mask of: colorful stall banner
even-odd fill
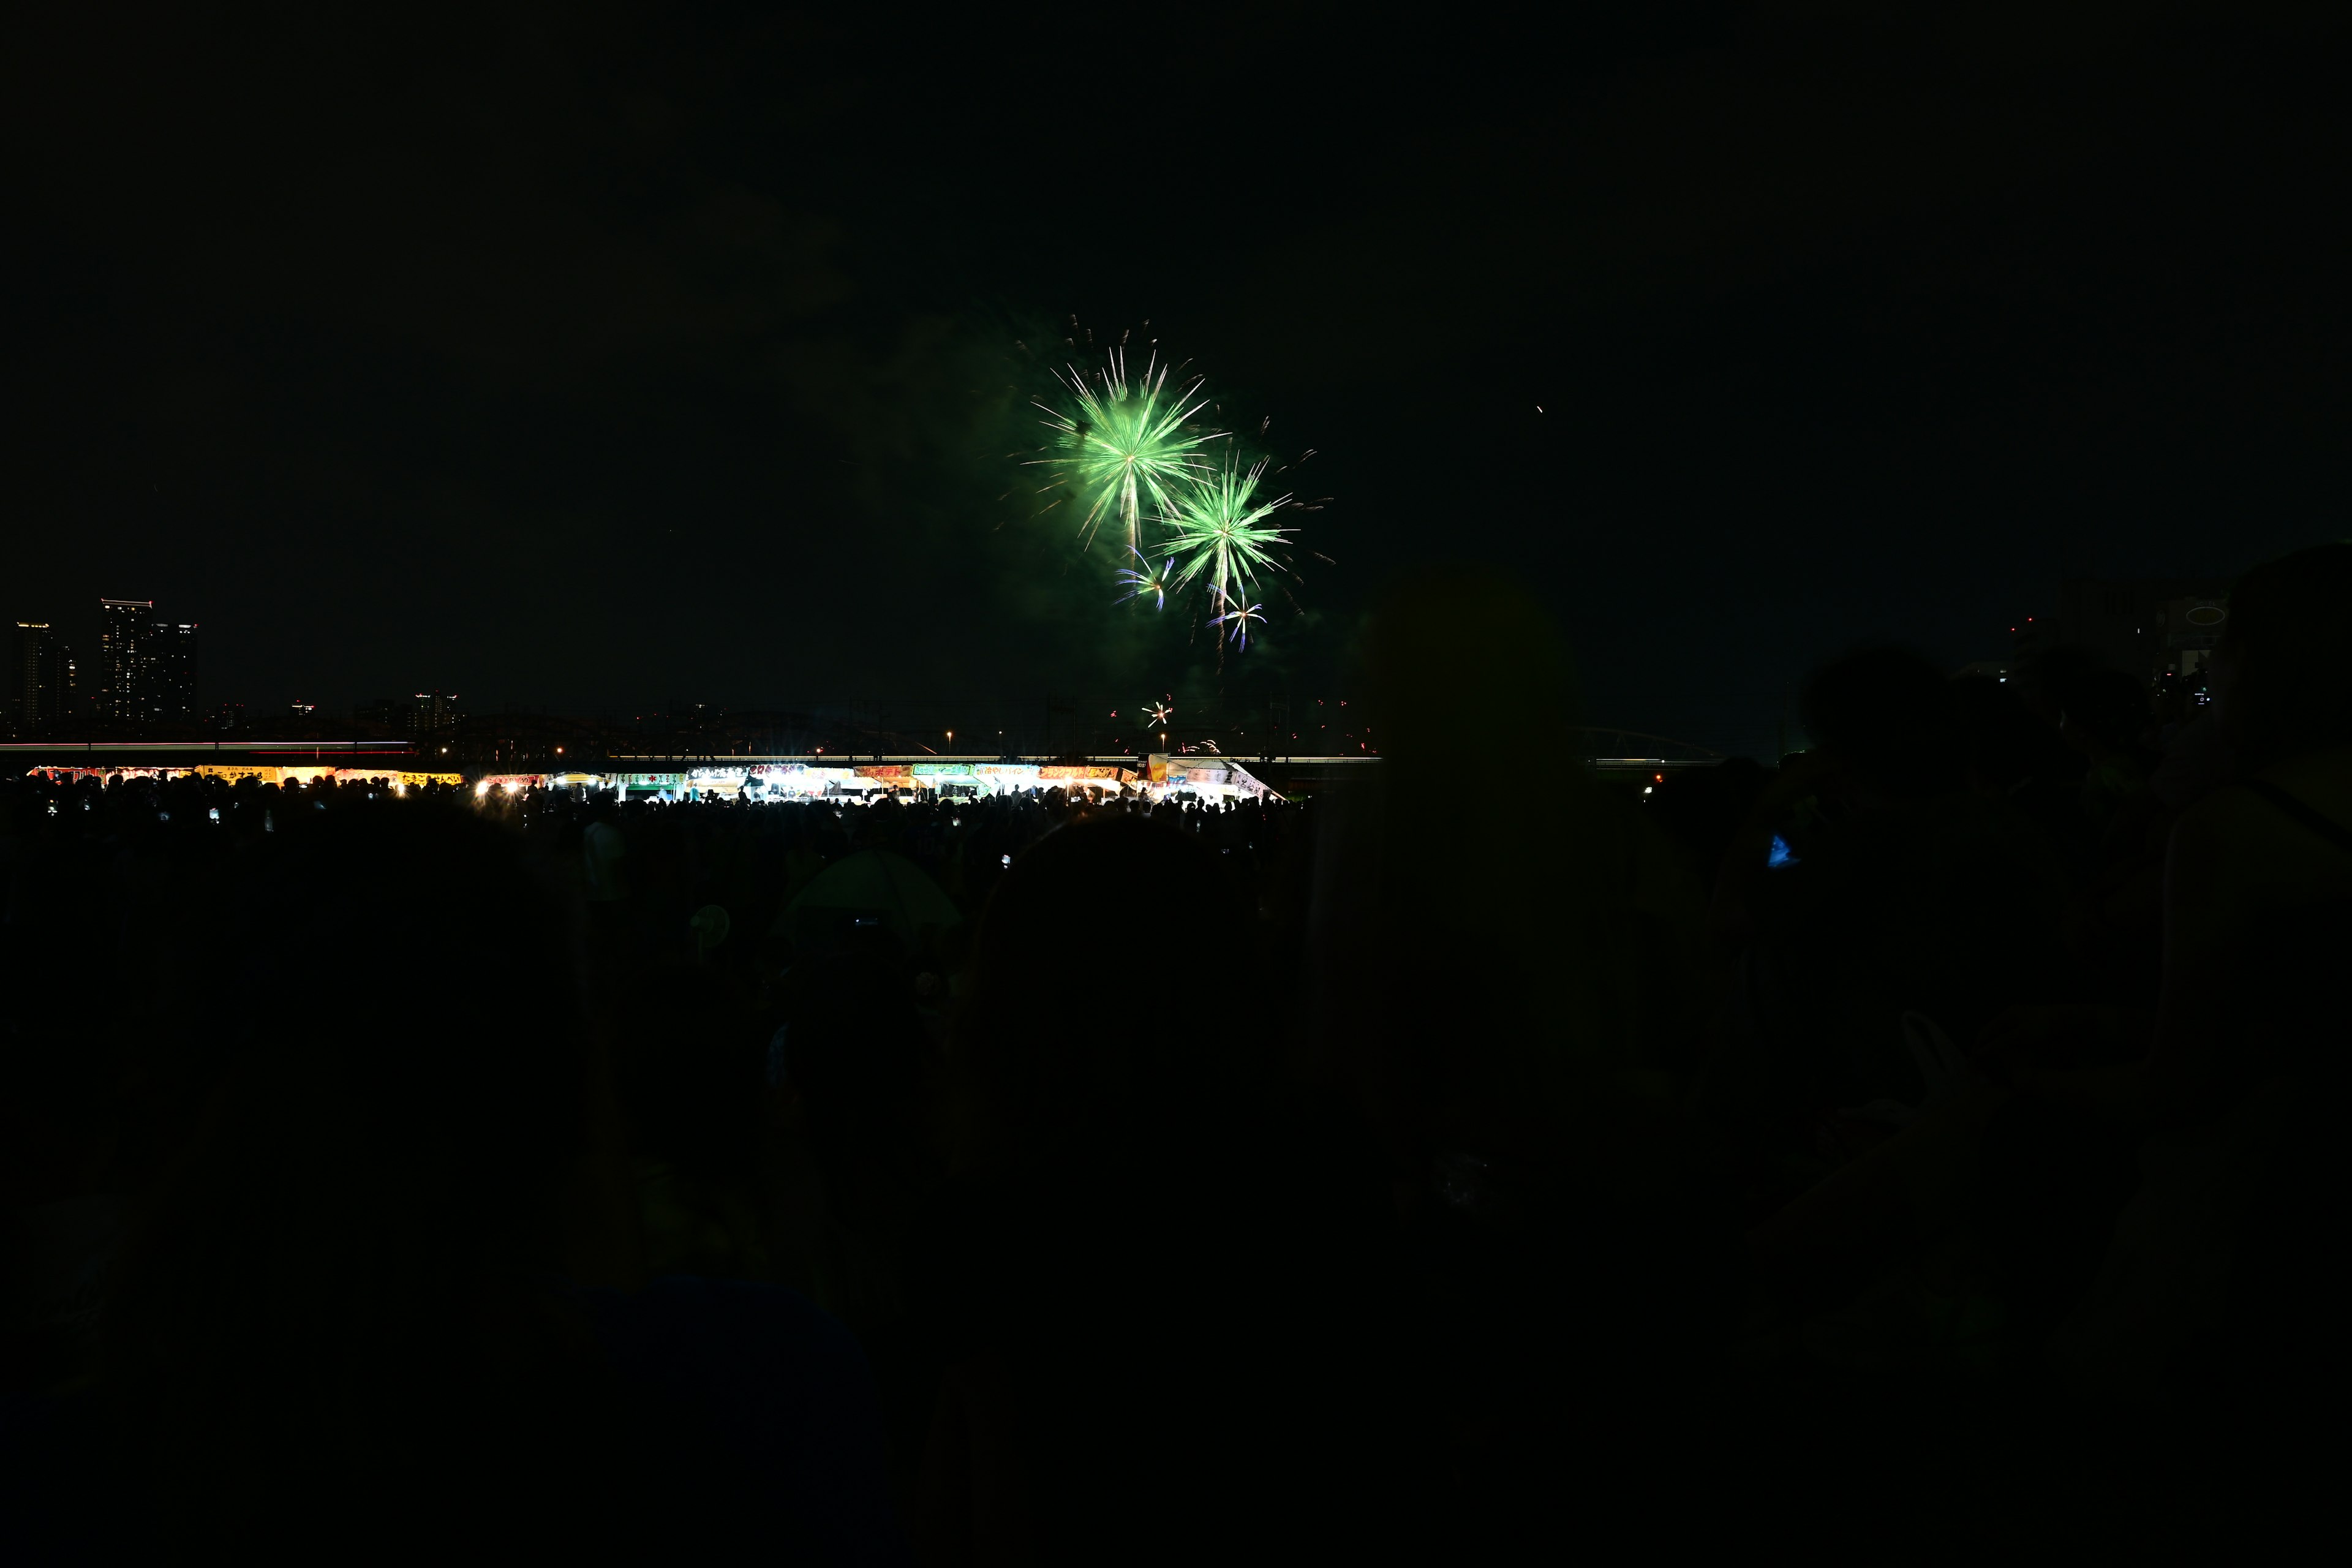
[[[754,766],[750,771],[749,783],[763,788],[771,798],[780,795],[807,795],[821,793],[823,785],[807,765],[799,763],[771,763]]]
[[[1203,788],[1257,796],[1277,795],[1231,758],[1201,758],[1179,754],[1153,753],[1147,758],[1150,784],[1169,788]]]

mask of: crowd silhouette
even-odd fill
[[[1810,752],[1613,788],[1573,756],[1569,654],[1533,603],[1476,577],[1424,581],[1369,639],[1389,740],[1377,774],[1314,799],[1159,804],[1111,793],[769,805],[156,779],[0,781],[7,1278],[0,1498],[9,1562],[380,1561],[491,1551],[599,1561],[754,1549],[790,1562],[945,1564],[1461,1558],[1842,1542],[1961,1562],[2042,1542],[2235,1541],[2291,1506],[2289,1470],[2342,1392],[2343,984],[2352,931],[2352,544],[2264,564],[2235,584],[2207,708],[2160,710],[2139,679],[2059,648],[2008,679],[1948,677],[1912,651],[1863,647],[1821,665],[1801,695]],[[1460,783],[1462,734],[1528,734],[1506,773]]]

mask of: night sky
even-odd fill
[[[2220,574],[2347,529],[2347,8],[2255,3],[2057,6],[2044,2],[1920,18],[1869,5],[1620,5],[1635,22],[1569,21],[1605,8],[1123,7],[546,7],[33,8],[6,49],[7,521],[0,613],[58,620],[92,643],[98,595],[139,596],[205,626],[204,700],[347,708],[378,693],[456,689],[468,703],[621,716],[679,700],[757,707],[1205,692],[1221,678],[1180,621],[1112,607],[1111,559],[1033,511],[1013,451],[1039,438],[1026,399],[1070,316],[1106,340],[1128,329],[1211,374],[1223,422],[1318,456],[1285,482],[1331,504],[1302,518],[1305,584],[1223,679],[1228,700],[1339,691],[1360,617],[1387,585],[1435,558],[1476,558],[1533,584],[1578,647],[1591,720],[1761,754],[1805,666],[1857,640],[1901,637],[1949,664],[1996,656],[2067,574]]]

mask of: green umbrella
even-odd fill
[[[846,856],[817,875],[783,908],[772,933],[803,942],[846,918],[875,916],[911,948],[917,945],[922,927],[944,928],[960,922],[962,917],[953,903],[919,867],[904,857],[887,850],[866,849]]]

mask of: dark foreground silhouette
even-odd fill
[[[1452,784],[1450,737],[1570,707],[1567,657],[1531,605],[1476,581],[1424,583],[1370,647],[1390,742],[1381,776],[1340,795],[1212,810],[1043,797],[855,805],[644,805],[183,781],[4,782],[6,1302],[0,1503],[9,1562],[390,1561],[490,1552],[593,1561],[745,1550],[812,1563],[1505,1559],[1530,1552],[1867,1549],[1958,1561],[2033,1551],[2244,1547],[2305,1527],[2326,1486],[2303,1479],[2342,1405],[2345,974],[2352,972],[2352,547],[2327,546],[2255,571],[2234,592],[2210,711],[2157,715],[2134,682],[2062,651],[2011,683],[1950,679],[1901,649],[1862,649],[1822,666],[1804,694],[1813,752],[1614,790],[1533,741],[1517,789]],[[876,850],[900,857],[940,895],[875,908],[796,897],[829,867]]]

